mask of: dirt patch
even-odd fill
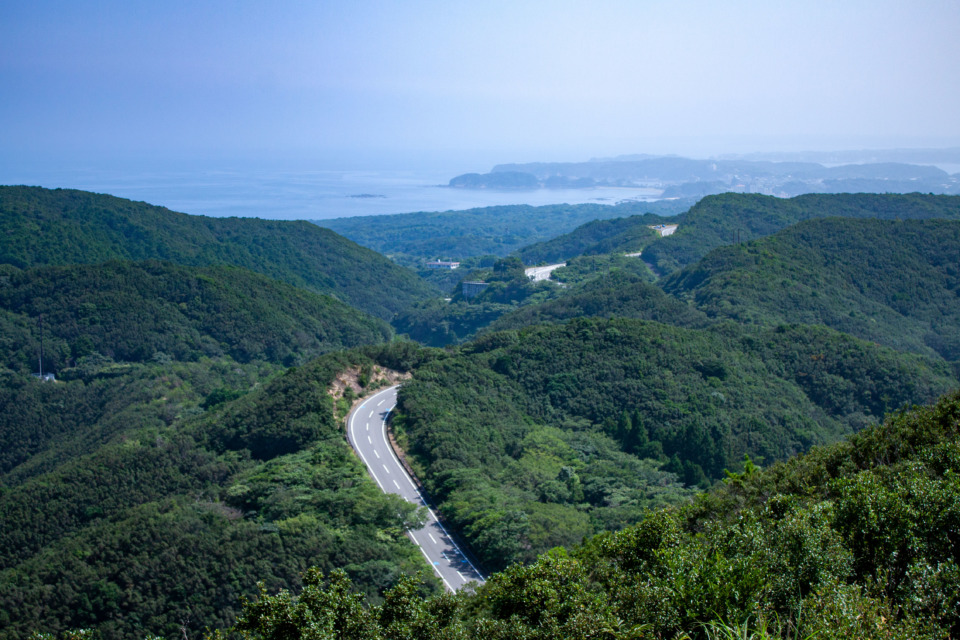
[[[384,368],[376,364],[371,367],[351,367],[337,374],[327,393],[335,400],[340,400],[349,388],[354,396],[361,397],[376,389],[394,385],[404,380],[410,379],[411,374]],[[362,378],[366,378],[366,385],[361,384]]]

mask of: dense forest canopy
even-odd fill
[[[887,640],[940,639],[960,635],[960,554],[954,533],[960,529],[960,395],[954,392],[930,407],[896,414],[848,440],[761,470],[751,462],[688,506],[649,511],[640,522],[615,533],[602,533],[567,552],[555,548],[527,565],[515,565],[496,575],[474,594],[442,595],[422,600],[417,580],[408,578],[386,593],[383,605],[364,609],[347,575],[310,571],[299,597],[262,590],[256,601],[245,603],[233,632],[246,639],[277,640],[314,632],[345,639],[526,639],[535,640],[637,639],[804,638]]]
[[[232,625],[241,596],[254,595],[258,579],[270,590],[301,588],[301,573],[311,566],[343,570],[373,603],[401,577],[428,569],[402,531],[419,518],[416,507],[379,491],[346,443],[329,388],[335,376],[351,368],[366,370],[368,383],[376,386],[381,363],[392,367],[416,364],[426,353],[402,342],[392,345],[327,355],[277,376],[275,368],[235,363],[227,357],[190,363],[130,364],[124,372],[46,385],[8,374],[0,391],[0,438],[5,444],[0,458],[0,623],[5,638],[28,638],[32,632],[92,627],[106,639],[161,635],[194,637],[207,627]],[[429,581],[422,592],[437,592],[439,582]]]
[[[647,214],[642,216],[634,215],[629,217],[592,221],[562,235],[521,249],[517,254],[525,264],[554,263],[562,262],[579,256],[603,254],[617,252],[623,253],[638,252],[659,237],[651,226],[676,223],[683,219],[683,215],[667,218]]]
[[[716,249],[694,265],[672,275],[661,284],[665,291],[690,302],[710,316],[731,318],[742,324],[789,322],[819,324],[903,350],[938,354],[949,361],[960,361],[960,221],[929,219],[925,220],[829,219],[802,222],[772,236],[744,244]]]
[[[533,305],[523,306],[501,316],[487,326],[483,332],[490,332],[508,329],[518,329],[532,325],[564,322],[575,318],[594,317],[610,318],[617,317],[651,320],[682,327],[701,328],[711,324],[711,320],[703,313],[667,294],[643,277],[621,267],[588,279],[564,292],[556,298]],[[587,258],[578,258],[569,266],[554,272],[558,278],[567,279],[570,271],[575,270],[580,262],[588,262],[590,267],[595,267],[595,260]],[[623,262],[637,266],[638,271],[649,273],[640,261],[635,258],[624,258]],[[616,259],[613,264],[623,264]]]
[[[774,461],[847,435],[903,404],[930,401],[958,384],[943,361],[899,353],[822,328],[792,325],[747,332],[728,322],[708,329],[683,329],[641,319],[577,319],[561,325],[543,325],[487,335],[417,370],[401,390],[396,427],[420,477],[450,522],[464,535],[481,561],[496,569],[601,530],[618,528],[640,517],[646,507],[683,498],[682,484],[707,486],[748,454],[756,460]]]
[[[571,287],[494,301],[491,294],[443,305],[439,299],[418,304],[396,319],[394,328],[430,346],[460,343],[485,330],[572,318],[582,309],[586,315],[627,315],[671,321],[665,309],[645,317],[623,305],[639,288],[625,285],[615,300],[592,292],[604,288],[603,279],[631,274],[642,279],[654,279],[650,268],[671,273],[680,263],[710,255],[657,284],[674,298],[688,302],[713,317],[729,317],[741,322],[795,322],[820,323],[898,348],[940,355],[956,362],[956,286],[951,257],[957,253],[954,228],[947,219],[960,217],[960,198],[951,196],[852,194],[803,196],[787,200],[755,195],[728,194],[706,198],[678,219],[677,233],[660,238],[651,227],[653,215],[593,221],[567,234],[522,249],[518,254],[523,262],[567,260],[568,266],[554,271],[551,278]],[[465,272],[462,280],[488,279],[489,269]],[[677,311],[676,302],[663,295],[657,302]],[[780,231],[784,233],[756,244],[741,244]],[[709,252],[740,239],[741,247]],[[799,219],[808,222],[792,230]],[[845,215],[846,221],[826,218]],[[682,312],[676,324],[684,324]]]
[[[651,243],[644,252],[644,258],[652,262],[661,273],[668,273],[696,262],[716,247],[751,240],[770,235],[800,221],[823,217],[875,218],[887,220],[916,220],[932,218],[960,219],[960,196],[933,195],[913,193],[903,195],[862,193],[847,194],[806,194],[787,199],[759,195],[727,193],[703,198],[686,213],[676,233]]]
[[[378,216],[369,216],[317,221],[321,225],[331,229],[362,245],[380,252],[405,265],[422,266],[425,261],[438,258],[458,260],[483,255],[502,257],[535,243],[547,240],[595,220],[647,214],[649,218],[659,220],[661,216],[673,216],[686,210],[693,204],[693,200],[652,202],[624,202],[616,205],[596,204],[532,206],[518,205],[491,207],[461,211],[427,212]]]
[[[299,622],[272,626],[293,609],[345,637],[426,638],[715,637],[765,628],[781,637],[942,637],[959,629],[957,551],[949,535],[957,526],[957,396],[869,427],[905,405],[930,402],[957,385],[958,200],[917,194],[810,196],[788,200],[734,194],[707,198],[681,217],[676,236],[657,237],[646,205],[495,209],[473,212],[474,228],[449,245],[475,248],[462,270],[431,273],[452,299],[386,259],[314,225],[186,216],[141,203],[74,191],[0,187],[0,307],[0,610],[0,628],[13,638],[88,626],[109,639],[158,633],[171,637],[234,624],[238,637],[286,637]],[[416,506],[379,493],[346,443],[341,422],[353,397],[409,372],[401,392],[394,433],[439,511],[494,575],[476,596],[445,594],[403,532],[423,516]],[[399,262],[454,256],[425,253],[457,220],[451,213],[398,217],[395,226],[370,226],[369,241],[396,243],[412,230]],[[532,261],[568,260],[553,282],[531,283],[515,250],[525,246]],[[32,379],[41,313],[53,384]],[[576,227],[575,217],[613,209],[629,216]],[[383,319],[426,344],[460,346],[437,350],[396,339]],[[468,299],[457,282],[473,277],[489,285]],[[550,216],[566,221],[573,233],[551,240]]]
[[[414,305],[404,313],[398,315],[392,323],[397,332],[425,345],[439,347],[466,341],[473,337],[476,332],[486,327],[502,315],[519,308],[534,307],[562,295],[563,291],[553,282],[543,281],[533,282],[525,274],[523,265],[515,256],[498,260],[488,269],[474,269],[466,274],[462,281],[478,281],[486,283],[486,288],[474,295],[464,295],[462,283],[449,299],[436,299]]]
[[[704,197],[672,221],[637,215],[588,223],[570,232],[519,250],[518,254],[528,264],[541,260],[550,262],[566,260],[576,256],[603,253],[644,251],[644,259],[650,261],[659,272],[668,273],[694,263],[715,248],[768,236],[796,223],[815,218],[833,217],[914,220],[934,218],[960,220],[960,197],[914,193],[906,194],[845,193],[837,194],[807,194],[787,199],[755,194],[726,193]],[[674,234],[661,238],[652,237],[648,225],[679,221],[680,226]]]
[[[116,261],[98,265],[50,266],[20,271],[7,266],[0,273],[0,330],[4,336],[3,365],[17,371],[36,371],[40,333],[37,321],[43,316],[44,371],[60,373],[98,356],[118,361],[144,362],[156,357],[185,361],[227,355],[240,362],[259,360],[288,365],[309,360],[322,353],[388,340],[393,332],[384,321],[368,316],[331,297],[317,294],[237,267],[187,267],[154,261],[133,263]]]
[[[306,222],[275,221],[250,218],[215,218],[177,213],[161,207],[100,194],[71,190],[0,186],[0,263],[23,268],[46,265],[92,264],[115,260],[161,260],[189,266],[228,265],[242,267],[293,285],[333,296],[374,316],[387,320],[411,303],[437,293],[433,287],[387,259],[328,230]]]

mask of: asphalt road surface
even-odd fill
[[[408,530],[408,534],[424,555],[448,590],[455,591],[472,582],[482,583],[485,579],[460,550],[429,507],[413,480],[398,459],[388,440],[386,430],[386,419],[396,404],[398,385],[381,391],[366,399],[350,413],[348,420],[348,439],[367,467],[372,477],[383,491],[399,495],[411,503],[428,507],[429,515],[424,527],[416,531]]]

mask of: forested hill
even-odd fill
[[[652,320],[676,326],[695,328],[702,328],[710,324],[710,319],[703,313],[665,293],[658,287],[631,273],[619,270],[597,277],[570,289],[561,296],[536,304],[524,306],[503,315],[491,323],[484,331],[489,332],[511,329],[517,329],[538,324],[557,323],[584,317],[619,317]]]
[[[0,364],[18,372],[36,371],[39,336],[35,321],[43,315],[45,371],[61,373],[66,367],[91,364],[91,357],[141,363],[155,358],[187,361],[227,355],[240,362],[258,360],[287,365],[306,361],[322,353],[388,340],[392,334],[390,326],[335,299],[295,287],[237,267],[188,267],[155,261],[133,263],[116,261],[98,265],[50,266],[22,270],[0,265],[0,334],[4,335]]]
[[[624,202],[616,205],[596,204],[531,206],[527,205],[497,206],[460,211],[428,212],[346,218],[316,221],[321,225],[340,233],[362,245],[383,253],[403,264],[422,264],[423,260],[441,258],[459,260],[470,257],[488,255],[505,256],[528,245],[555,237],[591,221],[650,213],[653,219],[659,220],[658,215],[671,216],[686,210],[694,203],[693,199],[655,202]]]
[[[659,239],[648,226],[665,222],[647,215],[591,222],[560,236],[522,249],[517,253],[526,264],[567,260],[576,256],[612,252],[644,251],[644,259],[654,264],[659,272],[668,273],[695,262],[717,247],[767,236],[803,220],[826,217],[871,218],[894,220],[939,218],[960,220],[960,196],[913,194],[809,194],[786,199],[756,194],[727,193],[705,197],[676,219],[681,224],[675,234]]]
[[[788,199],[752,194],[738,194],[728,193],[703,198],[685,214],[681,225],[675,233],[651,243],[644,251],[644,260],[653,263],[661,273],[668,273],[696,262],[716,247],[751,240],[769,235],[803,220],[827,217],[868,218],[914,220],[931,218],[960,219],[960,196],[917,194],[807,194]]]
[[[421,479],[450,522],[462,533],[487,567],[498,568],[604,529],[617,529],[642,517],[643,508],[684,498],[684,489],[671,481],[670,471],[686,485],[707,484],[738,464],[745,453],[769,462],[845,436],[904,403],[928,402],[958,384],[943,361],[898,352],[821,327],[793,325],[746,331],[729,322],[698,331],[633,319],[578,319],[559,325],[543,325],[487,335],[415,371],[413,379],[401,388],[395,425]]]
[[[418,598],[416,580],[405,581],[390,592],[383,607],[362,608],[344,576],[312,573],[300,598],[263,593],[257,602],[245,603],[237,631],[243,639],[305,637],[316,629],[343,630],[338,637],[348,639],[387,638],[512,640],[686,638],[698,640],[819,638],[826,640],[937,640],[960,637],[958,594],[960,555],[955,536],[960,527],[960,395],[954,393],[930,407],[899,413],[846,441],[762,470],[750,462],[687,508],[654,510],[636,525],[589,539],[569,553],[554,549],[527,566],[517,565],[491,577],[475,596]]]
[[[525,265],[562,262],[581,255],[592,255],[616,252],[637,252],[655,240],[658,236],[651,226],[667,223],[674,223],[678,218],[666,218],[649,214],[641,216],[634,216],[589,222],[568,233],[549,240],[531,245],[520,250],[518,254]]]
[[[888,220],[831,218],[800,223],[764,239],[714,250],[697,263],[662,281],[663,290],[681,298],[687,298],[710,316],[730,318],[745,324],[772,324],[789,321],[823,325],[898,349],[937,354],[950,361],[960,361],[960,221],[938,220]]]
[[[84,191],[17,186],[0,186],[0,262],[23,268],[32,266],[95,263],[111,260],[136,260],[159,259],[186,265],[201,266],[222,264],[243,267],[293,285],[332,295],[372,315],[387,320],[413,302],[437,294],[429,284],[375,252],[362,247],[333,232],[306,222],[272,221],[247,218],[216,218],[187,215],[144,203]]]
[[[25,640],[38,631],[56,634],[71,628],[90,628],[101,639],[200,637],[205,628],[233,624],[240,598],[254,596],[258,580],[271,590],[301,588],[301,575],[309,566],[344,570],[372,603],[402,576],[430,570],[403,530],[418,519],[416,506],[381,492],[347,444],[339,415],[350,403],[328,394],[336,376],[352,368],[364,385],[381,385],[380,365],[415,364],[410,343],[393,343],[358,351],[331,353],[277,375],[275,367],[206,358],[193,362],[131,364],[108,375],[44,384],[24,376],[4,375],[0,393],[0,609],[0,637]],[[439,581],[429,579],[423,594],[439,591]]]

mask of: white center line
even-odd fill
[[[377,402],[377,406],[378,406],[382,405],[385,400],[384,398],[383,400],[381,400],[378,404]]]
[[[368,434],[367,438],[368,436],[368,443],[372,445],[372,440],[370,436]]]
[[[391,473],[390,469],[384,464],[383,463],[383,467],[389,475]]]
[[[396,480],[393,480],[393,482],[395,486],[399,491],[400,489],[399,485]]]
[[[428,533],[428,535],[431,540],[434,544],[438,544],[437,541],[432,534]]]
[[[371,410],[370,414],[369,415],[370,418],[372,418],[374,414],[374,410]]]
[[[376,449],[374,449],[374,453],[379,460],[380,456]]]

